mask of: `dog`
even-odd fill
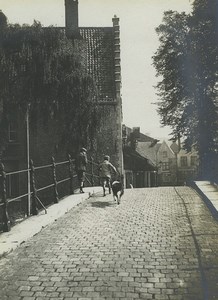
[[[124,194],[124,190],[123,185],[121,181],[115,180],[117,181],[113,181],[111,186],[112,188],[113,195],[115,202],[116,200],[118,205],[119,205],[121,200],[122,195]]]

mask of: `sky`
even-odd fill
[[[158,116],[156,103],[158,99],[154,87],[157,83],[156,72],[152,64],[152,57],[157,49],[159,44],[158,37],[155,31],[156,27],[161,24],[164,11],[171,10],[190,12],[192,0],[79,0],[79,26],[91,26],[102,27],[112,26],[112,19],[114,15],[120,18],[121,58],[122,91],[123,111],[123,123],[129,127],[140,127],[141,132],[155,138],[161,139],[169,137],[170,129],[160,125],[160,117]],[[34,20],[40,21],[42,25],[47,26],[51,25],[58,26],[65,26],[65,20],[64,12],[65,12],[64,0],[0,0],[0,10],[7,16],[9,23],[32,24]]]

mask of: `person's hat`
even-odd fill
[[[82,149],[81,147],[81,151],[87,152],[87,149],[83,147]]]
[[[109,160],[110,157],[107,155],[105,155],[104,158],[105,160]]]

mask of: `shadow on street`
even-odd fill
[[[114,203],[103,201],[105,202],[100,202],[96,201],[98,202],[93,202],[91,203],[92,207],[103,208],[107,207],[115,205],[114,204]]]

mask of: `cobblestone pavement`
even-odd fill
[[[0,299],[22,300],[61,299],[89,300],[100,299],[128,300],[132,299],[197,300],[218,300],[218,223],[214,220],[202,201],[193,190],[187,187],[167,188],[158,188],[126,190],[119,207],[113,200],[111,194],[104,197],[97,195],[76,207],[52,224],[43,230],[0,261]]]

